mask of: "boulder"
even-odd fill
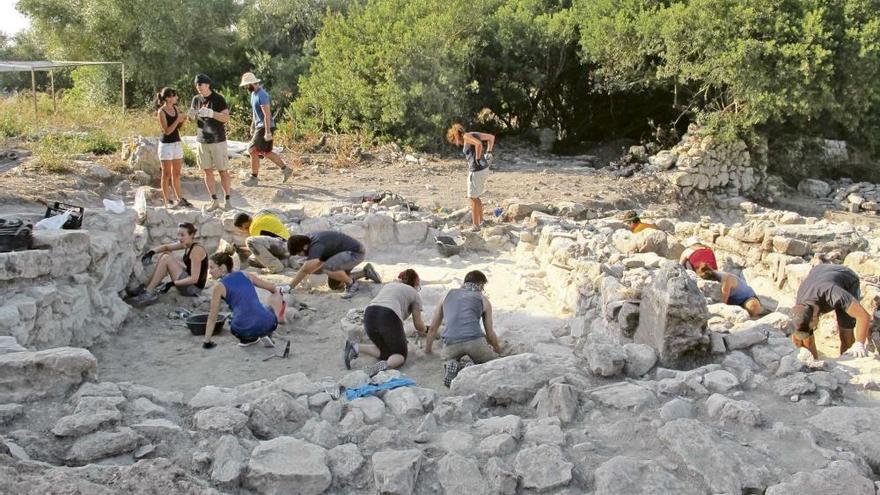
[[[617,375],[621,373],[626,363],[627,354],[619,345],[603,343],[589,343],[584,348],[584,354],[591,372],[600,376],[609,377]]]
[[[668,421],[681,418],[691,418],[695,415],[693,402],[692,401],[678,397],[671,400],[662,406],[660,410],[660,416],[663,420]]]
[[[731,389],[739,386],[739,380],[731,373],[725,370],[717,370],[706,373],[703,377],[703,384],[709,391],[723,393]]]
[[[590,398],[604,405],[619,409],[628,409],[637,411],[652,407],[656,405],[657,399],[655,395],[651,390],[633,383],[625,382],[620,382],[595,389],[590,393]]]
[[[814,198],[823,198],[828,196],[831,192],[831,186],[826,182],[817,179],[805,178],[800,181],[798,185],[798,190],[805,195]]]
[[[573,464],[567,461],[561,449],[555,446],[545,444],[534,447],[522,449],[517,455],[514,462],[514,469],[516,473],[522,480],[522,487],[543,491],[566,485],[571,481]]]
[[[519,416],[513,415],[499,416],[477,420],[474,426],[477,434],[481,437],[487,437],[491,435],[502,434],[508,434],[517,439],[521,438],[522,428],[522,420]]]
[[[766,490],[765,495],[821,495],[833,493],[838,493],[850,495],[873,495],[875,491],[874,483],[868,478],[852,463],[848,461],[838,460],[830,463],[827,467],[811,472],[798,472],[785,481],[770,487]]]
[[[210,476],[212,481],[219,483],[237,484],[246,464],[248,453],[241,445],[236,437],[232,435],[224,435],[218,442],[213,454],[213,459]]]
[[[97,362],[94,356],[86,349],[67,347],[60,347],[43,351],[33,352],[14,352],[0,355],[0,403],[23,402],[64,395],[73,387],[78,386],[85,381],[95,379]]]
[[[493,360],[480,365],[467,367],[460,372],[452,384],[452,393],[456,395],[482,394],[495,404],[525,403],[531,399],[538,390],[553,378],[570,373],[579,374],[577,368],[570,362],[564,359],[530,353],[525,353]]]
[[[657,352],[660,364],[669,367],[680,367],[708,353],[710,340],[707,331],[708,312],[705,299],[694,280],[690,278],[683,267],[674,263],[668,263],[656,272],[652,283],[643,290],[640,308],[639,326],[635,334],[635,342],[650,346]]]
[[[384,451],[375,453],[372,457],[374,484],[377,492],[383,494],[408,495],[414,492],[422,461],[422,453],[418,450],[412,449],[408,450]]]
[[[113,431],[100,431],[78,438],[70,448],[66,457],[68,461],[75,463],[87,463],[101,459],[118,455],[133,451],[137,448],[140,438],[131,428],[123,427]]]
[[[504,433],[489,436],[482,440],[479,445],[479,452],[487,457],[504,456],[514,451],[516,447],[516,441],[511,435]]]
[[[709,416],[718,419],[723,422],[731,422],[743,424],[749,426],[760,426],[763,422],[763,418],[760,409],[753,403],[746,401],[740,401],[732,399],[716,393],[711,396],[707,401],[707,408]]]
[[[442,434],[440,441],[440,446],[446,451],[467,454],[473,452],[474,441],[473,436],[465,432],[457,430],[449,430]]]
[[[378,422],[384,417],[386,409],[384,402],[377,397],[369,396],[368,397],[358,398],[352,401],[348,404],[351,409],[355,409],[361,411],[364,416],[364,421],[368,424],[372,424]]]
[[[574,421],[577,415],[578,407],[578,395],[577,391],[573,386],[563,383],[554,383],[542,388],[535,396],[531,405],[537,409],[537,415],[542,418],[551,417],[555,417],[564,423],[569,423]]]
[[[328,458],[331,472],[336,479],[341,480],[347,480],[354,476],[364,463],[365,459],[362,455],[358,446],[352,443],[347,443],[333,448],[328,451]]]
[[[327,461],[327,454],[324,448],[292,437],[282,436],[258,444],[251,453],[246,478],[246,486],[260,493],[277,495],[288,494],[316,495],[322,493],[331,485],[332,477]]]
[[[226,433],[232,433],[237,432],[244,428],[249,418],[236,408],[222,406],[218,406],[199,411],[193,417],[194,426],[200,430],[212,431]]]
[[[456,453],[450,453],[441,458],[438,464],[437,475],[441,486],[447,494],[457,493],[462,494],[471,493],[476,494],[488,492],[488,486],[481,473],[478,464],[471,459]]]
[[[638,378],[646,374],[653,368],[657,361],[657,355],[653,348],[644,344],[629,343],[623,346],[623,350],[626,355],[626,363],[622,372],[628,376],[634,378]]]
[[[617,456],[603,463],[595,470],[595,495],[616,495],[620,494],[635,495],[661,495],[665,494],[688,495],[696,495],[704,493],[699,487],[687,483],[677,478],[658,463],[651,460],[640,460],[622,456]]]
[[[388,391],[385,395],[384,401],[393,414],[400,416],[406,416],[413,417],[422,415],[424,413],[421,400],[411,388],[407,387],[402,387]]]
[[[516,474],[498,457],[492,457],[486,463],[483,473],[491,491],[496,494],[501,495],[513,495],[516,491],[518,480]]]
[[[833,406],[825,408],[822,412],[806,420],[812,427],[820,431],[826,432],[842,442],[864,458],[875,471],[880,469],[880,435],[876,431],[876,425],[880,419],[880,408],[872,407],[859,407]]]

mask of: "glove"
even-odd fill
[[[867,357],[868,353],[866,348],[864,344],[860,342],[855,342],[845,353],[846,355],[851,357],[858,358]]]
[[[199,114],[197,110],[193,108],[190,108],[187,113],[187,117],[191,119],[195,119]]]
[[[205,107],[203,107],[198,110],[198,115],[199,117],[208,118],[213,118],[214,116],[214,111],[209,108]]]
[[[215,343],[212,341],[205,341],[207,342],[203,342],[202,347],[204,349],[211,349],[215,347],[216,347],[216,343]]]
[[[174,287],[174,283],[170,281],[159,285],[156,289],[158,293],[164,294],[170,291],[171,288]]]
[[[285,294],[290,294],[291,292],[291,286],[289,285],[281,285],[276,287],[276,291],[280,294],[284,295]]]
[[[152,258],[155,254],[155,250],[149,250],[141,256],[141,262],[143,265],[147,265],[151,262]]]

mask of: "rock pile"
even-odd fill
[[[861,212],[876,215],[880,208],[880,185],[867,182],[859,182],[855,183],[849,179],[842,179],[838,181],[827,181],[816,179],[803,179],[798,185],[798,190],[805,195],[818,200],[820,204],[833,208],[837,208],[854,213]]]

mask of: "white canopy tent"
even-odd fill
[[[31,78],[35,117],[37,116],[36,73],[38,71],[49,72],[51,92],[53,100],[53,108],[57,109],[57,101],[55,96],[54,79],[54,70],[64,68],[95,65],[121,65],[121,93],[122,109],[124,113],[126,105],[125,96],[125,66],[123,62],[82,61],[0,61],[0,72],[31,72]]]

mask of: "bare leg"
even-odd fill
[[[204,181],[207,189],[210,195],[216,195],[216,187],[214,175],[214,171],[215,170],[211,169],[204,170],[205,177]],[[222,180],[224,172],[220,172],[221,176],[221,180]]]
[[[276,292],[270,297],[269,304],[276,316],[280,314],[283,304],[283,297],[280,293]],[[279,318],[279,324],[282,320],[284,315]]]
[[[475,198],[476,209],[477,215],[476,225],[482,225],[483,221],[484,221],[483,210],[483,206],[482,202],[480,198]]]
[[[251,167],[252,171],[252,175],[257,176],[259,172],[260,166],[260,157],[258,152],[254,149],[250,149],[249,151]]]
[[[181,178],[181,171],[183,162],[180,158],[172,161],[172,185],[175,192],[178,200],[184,197],[182,193]]]
[[[760,302],[757,298],[751,298],[745,302],[743,306],[749,313],[751,317],[758,317],[764,311]]]
[[[159,257],[157,266],[146,287],[146,291],[153,291],[158,285],[167,275],[171,275],[172,279],[176,280],[184,268],[181,262],[175,259],[165,252]]]
[[[219,172],[222,188],[227,196],[230,196],[232,191],[230,175],[228,171],[224,170]]]
[[[381,352],[377,346],[369,344],[360,344],[358,351],[359,353],[378,359],[381,357]],[[400,354],[393,354],[387,358],[386,362],[388,369],[397,369],[405,363],[405,358]]]
[[[170,192],[172,181],[172,173],[173,161],[169,160],[161,160],[161,190],[164,203],[167,208],[168,205]]]
[[[806,348],[812,355],[814,359],[818,359],[818,352],[816,348],[814,335],[804,339],[800,339],[794,335],[792,335],[792,341],[796,348]]]
[[[268,152],[263,156],[268,159],[278,166],[281,170],[287,166],[279,155],[273,152]]]
[[[855,342],[854,333],[854,329],[849,329],[838,327],[838,331],[840,342],[840,353],[841,355],[849,349]]]
[[[351,284],[354,280],[343,270],[332,272],[325,272],[328,278],[342,282],[347,285]]]
[[[470,198],[471,205],[471,209],[472,223],[475,227],[479,225],[479,215],[478,210],[479,198]]]

